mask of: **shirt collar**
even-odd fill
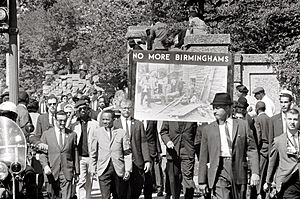
[[[295,136],[291,133],[290,132],[287,128],[287,134],[289,138],[294,138],[292,137]],[[297,138],[299,135],[299,130],[295,135]]]
[[[226,122],[230,125],[234,124],[233,123],[233,119],[230,117],[228,118],[227,118]]]
[[[55,131],[56,133],[60,132],[60,129],[58,127],[54,126]],[[62,133],[65,133],[65,129],[64,130],[63,128]]]

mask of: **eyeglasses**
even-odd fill
[[[82,111],[84,110],[85,111],[89,110],[89,107],[81,107],[77,110]]]
[[[53,106],[51,105],[55,106],[57,104],[55,103],[48,103],[49,106]]]

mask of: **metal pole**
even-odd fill
[[[17,15],[16,4],[16,0],[10,0],[9,3],[9,54],[9,78],[9,100],[17,104],[18,102],[19,85],[18,78],[18,54],[17,37],[18,33],[17,24]]]

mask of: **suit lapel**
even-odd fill
[[[111,130],[112,132],[111,136],[112,134],[112,138],[110,140],[110,144],[111,146],[116,136],[117,132],[113,127]]]
[[[54,127],[51,132],[52,132],[51,138],[52,137],[53,138],[53,142],[54,142],[57,148],[61,150],[61,149],[59,145],[55,130]]]
[[[233,121],[232,128],[232,139],[233,143],[235,143],[234,142],[236,138],[237,133],[238,125],[237,121],[235,119],[231,120]],[[235,144],[233,144],[232,148],[234,145]]]
[[[130,140],[131,140],[133,136],[133,132],[136,132],[134,130],[135,126],[135,122],[136,123],[134,119],[132,118],[131,117],[131,121],[130,134]]]
[[[214,139],[212,140],[216,140],[217,144],[216,144],[213,146],[211,147],[216,148],[216,152],[217,152],[216,156],[219,157],[220,155],[221,147],[220,149],[221,145],[221,140],[219,126],[217,122],[214,122],[213,124],[213,128],[212,133],[216,133],[214,135]]]

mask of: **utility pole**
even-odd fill
[[[17,17],[16,0],[8,0],[9,14],[9,28],[8,32],[9,36],[9,53],[8,51],[9,57],[9,86],[9,100],[15,103],[16,104],[18,103],[19,83],[18,76],[19,78],[18,67],[18,44],[17,37],[18,33],[17,22]]]

